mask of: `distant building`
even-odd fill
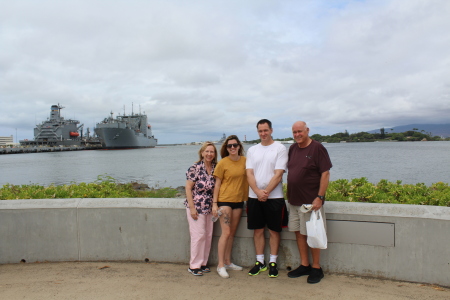
[[[4,137],[0,136],[0,146],[5,145],[10,145],[14,143],[13,139],[13,135],[9,136],[11,137]]]

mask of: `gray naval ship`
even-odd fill
[[[96,124],[94,131],[100,139],[103,149],[120,149],[143,148],[152,148],[157,145],[157,141],[152,134],[151,127],[148,123],[147,119],[147,115],[141,113],[137,114],[132,113],[129,115],[120,115],[115,118],[114,119],[113,114],[111,111],[110,117],[106,118],[101,122]]]
[[[220,145],[221,145],[225,142],[226,138],[226,136],[224,132],[223,135],[221,139],[219,141],[215,142],[215,144]]]
[[[64,107],[59,104],[57,105],[51,105],[50,118],[37,125],[34,129],[34,140],[21,140],[20,143],[23,146],[38,146],[42,145],[49,146],[84,146],[88,144],[99,144],[98,140],[90,137],[88,128],[87,130],[87,137],[83,137],[83,128],[84,124],[79,125],[80,123],[78,120],[66,119],[62,117],[60,112]]]

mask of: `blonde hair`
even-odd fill
[[[199,160],[196,162],[199,162],[203,160],[203,158],[202,154],[206,149],[209,146],[213,146],[214,150],[215,156],[212,162],[215,164],[217,164],[217,157],[218,153],[216,148],[213,142],[208,141],[204,143],[203,143],[201,147],[198,152],[199,156]]]

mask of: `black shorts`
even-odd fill
[[[237,209],[242,209],[244,205],[244,202],[218,202],[218,207],[225,206],[231,207],[232,210]]]
[[[277,232],[281,232],[283,227],[287,227],[288,221],[288,214],[285,201],[283,198],[269,199],[265,202],[262,202],[255,198],[248,198],[247,207],[247,227],[252,230],[257,229],[261,229],[267,226],[271,230]]]

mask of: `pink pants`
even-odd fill
[[[187,207],[187,217],[189,225],[190,235],[191,239],[190,250],[191,251],[190,266],[191,269],[198,269],[202,266],[206,266],[208,259],[211,247],[213,228],[213,223],[211,219],[212,215],[210,214],[206,215],[202,214],[198,214],[198,219],[194,220],[191,216],[190,211]]]

